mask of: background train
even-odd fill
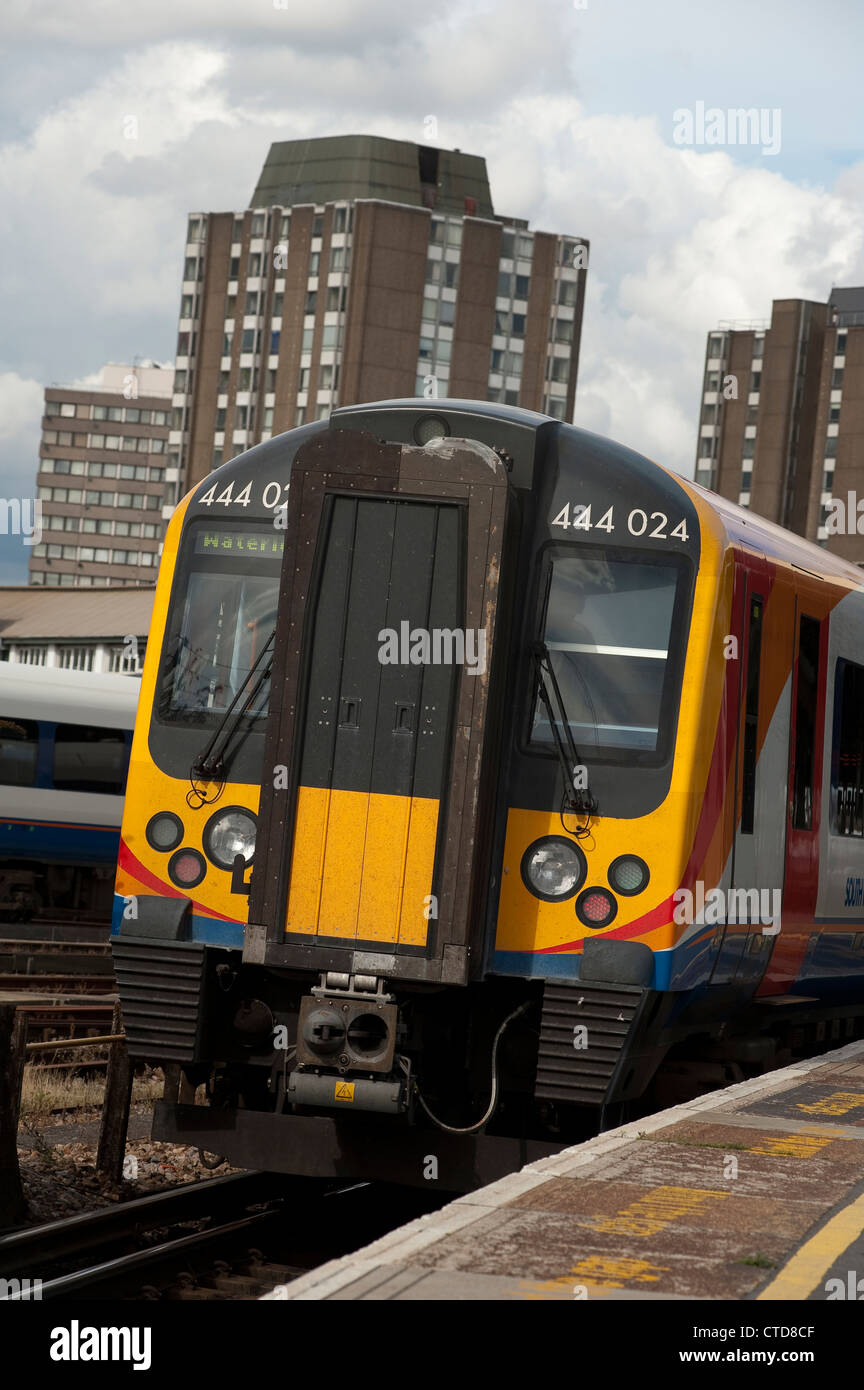
[[[140,684],[134,676],[103,675],[0,662],[0,920],[25,921],[42,912],[70,911],[110,921],[125,781]]]
[[[469,1188],[657,1100],[659,1085],[710,1086],[774,1064],[797,1049],[860,1033],[864,1001],[863,585],[861,571],[615,443],[530,412],[470,402],[405,400],[353,407],[264,443],[221,467],[178,506],[165,540],[132,753],[118,869],[113,945],[130,1050],[170,1067],[153,1132],[259,1168],[424,1180]]]

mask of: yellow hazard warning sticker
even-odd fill
[[[353,1102],[354,1096],[355,1083],[341,1081],[336,1083],[334,1090],[334,1099],[340,1101]]]

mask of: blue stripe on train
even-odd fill
[[[120,838],[119,828],[100,828],[84,825],[60,826],[36,823],[26,824],[0,820],[0,855],[4,858],[20,858],[32,860],[84,864],[109,864],[116,865]]]
[[[191,939],[215,946],[243,948],[245,926],[241,923],[221,921],[193,913],[191,917]],[[134,918],[123,921],[127,905],[131,900],[115,893],[113,902],[111,936],[120,935],[121,925],[126,925],[126,934],[134,937]]]
[[[494,974],[514,976],[531,979],[558,978],[579,979],[582,957],[581,953],[542,953],[507,951],[494,951],[491,970]],[[654,952],[654,977],[651,987],[658,990],[668,990],[671,971],[673,951]]]

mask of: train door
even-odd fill
[[[753,555],[749,560],[743,584],[739,652],[739,715],[736,756],[734,841],[724,942],[713,983],[718,983],[762,974],[759,958],[764,942],[762,926],[778,901],[783,881],[784,853],[784,820],[777,807],[777,788],[785,782],[788,739],[789,693],[772,689],[774,635],[769,630],[770,621],[781,623],[776,592],[772,598],[771,574],[765,557]]]
[[[809,614],[806,595],[800,595],[796,607],[795,645],[792,714],[789,745],[786,854],[783,911],[787,925],[800,924],[810,928],[815,916],[818,886],[818,846],[821,806],[822,760],[824,741],[827,622]]]
[[[308,634],[308,691],[300,729],[300,772],[285,932],[324,937],[425,947],[431,918],[429,910],[456,681],[456,665],[410,662],[421,654],[421,634],[464,629],[459,577],[464,566],[461,506],[383,497],[334,496],[320,566],[321,577]]]
[[[381,442],[361,431],[338,430],[313,440],[297,452],[291,478],[272,681],[282,698],[271,703],[264,765],[277,771],[262,783],[260,821],[267,828],[253,867],[245,961],[342,973],[358,971],[463,984],[478,953],[472,935],[482,931],[483,913],[473,898],[485,890],[488,809],[498,762],[483,757],[488,718],[493,724],[503,691],[503,668],[495,661],[499,582],[508,513],[509,484],[506,467],[492,450],[471,440],[419,447]]]

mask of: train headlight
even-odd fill
[[[571,841],[561,836],[548,836],[533,842],[524,853],[521,863],[522,880],[532,894],[545,901],[562,901],[574,895],[584,881],[587,871],[587,863],[581,850]]]
[[[582,923],[592,929],[599,929],[609,925],[617,913],[617,904],[613,896],[603,887],[588,887],[581,893],[575,905],[577,916]]]
[[[231,871],[236,856],[241,853],[247,863],[251,861],[255,850],[257,823],[253,814],[244,808],[232,807],[219,812],[212,816],[205,827],[203,837],[203,846],[208,857],[218,868]]]
[[[612,888],[617,892],[625,896],[635,895],[642,892],[647,886],[650,876],[647,864],[639,856],[626,854],[616,858],[609,867],[608,880]]]

